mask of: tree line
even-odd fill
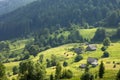
[[[88,40],[84,38],[83,37],[80,33],[79,29],[77,29],[73,27],[74,28],[66,29],[62,29],[62,28],[54,32],[50,32],[50,30],[46,28],[41,31],[43,32],[36,33],[34,36],[34,41],[32,41],[26,44],[24,48],[24,49],[17,51],[12,51],[11,53],[9,45],[10,44],[6,41],[0,42],[0,58],[1,58],[3,62],[9,62],[8,58],[12,58],[16,57],[16,59],[14,61],[24,60],[29,58],[30,56],[31,55],[36,56],[38,53],[39,52],[43,51],[50,48],[65,44],[72,43],[82,43],[86,42],[91,43],[102,43],[104,41],[104,46],[101,48],[103,52],[104,51],[105,51],[110,44],[106,42],[108,42],[112,41],[112,42],[120,39],[119,37],[120,35],[120,28],[118,28],[116,32],[114,34],[110,35],[107,35],[110,33],[107,33],[106,29],[102,28],[98,28],[95,33],[94,37],[90,40]],[[64,31],[65,32],[68,31],[68,35],[63,35]],[[105,39],[106,39],[105,42],[104,39]]]
[[[49,75],[46,75],[46,69],[45,65],[40,62],[34,62],[30,60],[28,60],[20,62],[19,67],[13,67],[13,75],[19,74],[17,75],[19,76],[15,76],[18,78],[12,78],[12,80],[56,80],[65,79],[69,79],[73,77],[73,72],[71,70],[67,69],[66,69],[63,67],[62,67],[61,63],[58,62],[56,65],[54,74],[52,73],[48,76],[50,77],[46,77]],[[83,74],[81,75],[79,80],[94,80],[98,78],[99,77],[100,79],[104,78],[104,75],[106,71],[105,72],[105,67],[103,62],[101,60],[101,64],[100,64],[98,72],[96,73],[95,74],[90,72],[90,70],[89,66],[86,67]],[[2,64],[4,63],[0,63],[0,80],[9,80],[6,73],[6,69],[4,65]],[[115,80],[119,80],[120,78],[120,70],[119,70],[116,75]]]

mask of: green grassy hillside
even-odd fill
[[[81,29],[80,31],[80,35],[81,33],[82,37],[90,41],[90,38],[91,40],[94,36],[96,31],[96,28],[92,28],[94,29]]]
[[[99,62],[102,61],[104,62],[105,66],[105,75],[103,79],[104,80],[114,80],[115,78],[115,76],[117,72],[120,68],[120,65],[117,65],[116,68],[113,68],[114,64],[113,65],[113,61],[118,62],[120,62],[120,49],[119,51],[120,47],[120,43],[112,43],[112,44],[108,49],[107,51],[111,52],[110,53],[110,57],[108,58],[103,58],[105,59],[100,58],[103,53],[100,49],[102,46],[101,44],[97,44],[97,48],[98,47],[96,51],[88,52],[83,53],[82,55],[84,59],[80,61],[75,63],[73,62],[75,55],[72,55],[76,53],[73,52],[68,50],[76,46],[78,46],[81,44],[79,43],[71,43],[73,44],[68,44],[64,45],[54,48],[49,49],[45,51],[41,52],[34,58],[32,60],[36,62],[38,60],[39,56],[39,55],[43,54],[44,56],[44,63],[46,63],[45,59],[46,61],[46,59],[50,59],[52,54],[56,55],[57,57],[61,62],[61,65],[65,59],[68,63],[69,64],[68,67],[65,68],[72,70],[74,74],[74,77],[71,79],[69,80],[79,80],[79,79],[81,75],[84,71],[82,71],[79,67],[80,64],[86,63],[86,59],[89,57],[94,57],[99,58]],[[7,67],[7,71],[10,72],[11,72],[12,68],[12,67],[17,66],[18,66],[19,62],[13,62],[9,63],[6,63],[5,66]],[[55,72],[55,69],[52,67],[46,69],[47,73],[47,76],[50,75],[50,74]],[[95,67],[97,68],[92,68],[91,67],[90,72],[96,74],[97,71],[98,73],[98,68],[100,67]],[[110,64],[106,64],[106,62],[110,62]],[[67,57],[64,53],[68,54],[68,55]],[[85,45],[84,47],[86,47]],[[67,78],[66,80],[68,80]],[[97,80],[99,80],[98,78]]]

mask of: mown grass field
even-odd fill
[[[81,43],[74,43],[62,45],[58,47],[52,48],[45,51],[41,52],[35,57],[30,60],[33,60],[35,62],[38,60],[40,55],[43,54],[44,56],[44,62],[46,65],[46,59],[51,59],[51,55],[53,54],[57,56],[58,60],[60,60],[62,66],[62,64],[65,59],[68,63],[68,67],[65,68],[68,69],[72,70],[72,71],[74,75],[72,79],[63,79],[66,80],[80,80],[80,76],[85,72],[79,68],[80,65],[86,63],[87,58],[90,57],[94,57],[99,59],[99,64],[102,60],[104,62],[105,66],[105,74],[103,79],[96,78],[98,79],[95,80],[115,80],[115,79],[116,74],[120,68],[120,65],[117,65],[116,68],[113,68],[114,64],[113,65],[113,61],[118,62],[120,62],[120,43],[118,42],[115,43],[111,43],[111,46],[106,50],[110,53],[110,57],[108,58],[101,58],[101,57],[103,53],[101,50],[102,44],[95,44],[97,45],[97,49],[96,51],[92,51],[86,52],[80,55],[84,56],[83,57],[83,60],[82,60],[78,62],[74,62],[74,59],[76,55],[76,53],[75,53],[71,51],[68,50],[74,47],[79,47]],[[92,28],[94,29],[82,29],[81,28],[80,33],[83,37],[87,39],[91,39],[94,35],[96,30],[96,28]],[[12,75],[12,69],[14,66],[18,66],[20,62],[20,61],[16,62],[12,62],[3,64],[6,66],[7,72],[11,73]],[[23,42],[20,42],[20,46],[17,46],[15,49],[14,46],[11,46],[11,50],[18,50],[24,48],[26,42],[25,41],[21,41]],[[53,67],[51,67],[46,69],[47,72],[47,76],[48,78],[51,73],[55,74],[53,73],[55,73],[55,68]],[[97,74],[99,69],[99,66],[98,66],[94,68],[92,68],[91,67],[90,72],[94,74]],[[67,36],[66,35],[67,33],[68,36],[69,32],[67,31],[60,34]],[[109,32],[114,30],[109,29],[108,32]],[[110,62],[110,64],[106,64],[106,62]],[[85,48],[88,46],[84,45]],[[63,69],[65,69],[64,66]],[[65,32],[66,34],[64,34]],[[17,44],[16,42],[15,44]],[[74,53],[75,55],[73,55]],[[12,77],[14,77],[13,75]]]
[[[84,38],[89,40],[93,38],[97,29],[95,28],[91,29],[80,29],[80,33],[82,36]]]

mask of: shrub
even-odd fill
[[[94,77],[91,73],[87,72],[83,74],[80,78],[82,80],[94,80]]]
[[[17,74],[19,71],[18,72],[18,68],[19,67],[15,66],[13,68],[13,75]]]
[[[71,70],[63,70],[63,73],[61,78],[64,79],[69,79],[73,77],[73,74]]]
[[[108,46],[104,46],[101,48],[102,51],[106,51],[107,47]]]
[[[64,68],[65,67],[69,65],[68,64],[65,60],[63,63]]]
[[[46,59],[47,64],[46,65],[47,68],[52,66],[51,63],[52,62],[48,59]]]
[[[120,80],[120,70],[119,70],[116,76],[116,80]]]
[[[104,39],[103,44],[105,46],[110,46],[111,40],[110,42],[110,37],[109,39],[108,37]]]
[[[76,56],[74,61],[77,62],[78,62],[84,58],[80,55],[78,55]]]
[[[109,52],[106,51],[104,52],[102,57],[105,58],[109,57]]]
[[[54,80],[53,74],[50,75],[50,80]]]

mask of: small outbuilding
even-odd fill
[[[86,51],[95,51],[97,48],[98,47],[94,44],[89,44],[86,49]]]
[[[84,52],[84,48],[82,47],[78,47],[80,48],[76,48],[75,47],[74,52],[78,54],[82,54]]]
[[[86,68],[87,66],[87,64],[81,64],[79,67],[82,69]]]
[[[88,63],[94,67],[98,65],[98,59],[97,58],[89,57],[88,56],[87,63]]]

